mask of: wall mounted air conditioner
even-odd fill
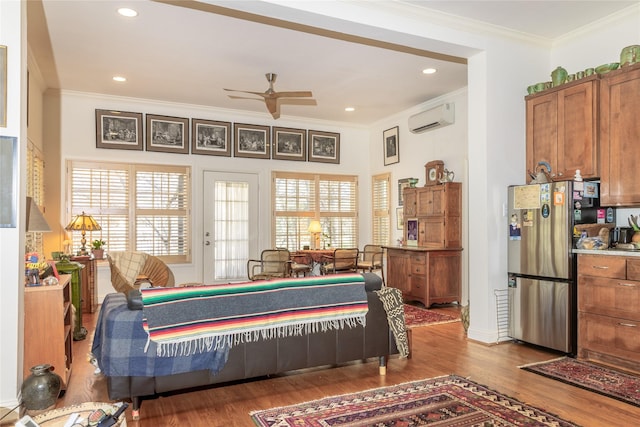
[[[414,115],[409,117],[408,121],[409,129],[412,133],[420,133],[424,132],[454,123],[454,103],[446,103],[442,105]]]

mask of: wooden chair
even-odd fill
[[[291,256],[291,263],[290,268],[291,272],[291,276],[299,277],[301,275],[306,276],[312,272],[313,261],[308,254],[300,254],[292,253]]]
[[[289,277],[291,270],[290,252],[286,249],[267,249],[262,251],[261,256],[259,260],[251,259],[247,260],[247,271],[249,280],[267,280],[277,278]]]
[[[368,244],[364,246],[363,250],[360,254],[357,265],[357,269],[360,271],[365,272],[365,271],[372,272],[377,270],[381,270],[383,285],[384,283],[383,258],[384,251],[381,245]]]
[[[353,272],[357,272],[357,265],[359,254],[359,248],[342,248],[338,249],[335,249],[332,256],[324,256],[325,263],[321,267],[321,274],[331,274]]]

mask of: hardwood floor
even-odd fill
[[[365,363],[358,362],[333,368],[306,370],[279,376],[156,398],[142,401],[140,421],[132,421],[131,410],[127,409],[127,425],[132,426],[253,426],[248,414],[251,411],[293,404],[320,398],[415,380],[451,374],[463,376],[524,402],[544,409],[582,426],[637,426],[640,419],[640,408],[522,370],[517,366],[558,357],[556,353],[524,344],[510,342],[497,345],[487,345],[466,339],[461,323],[452,323],[415,328],[412,335],[413,357],[407,360],[394,356],[389,362],[386,376],[379,376],[376,359]],[[68,391],[58,402],[58,407],[89,401],[108,401],[105,378],[94,374],[94,367],[87,361],[97,314],[84,316],[83,324],[91,331],[86,340],[74,343],[74,361]],[[437,308],[448,312],[457,310],[456,305]]]

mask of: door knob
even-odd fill
[[[210,241],[205,241],[205,245],[208,246],[211,244]]]

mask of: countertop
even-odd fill
[[[615,256],[636,257],[640,257],[640,250],[631,250],[613,249],[608,249],[603,250],[583,249],[573,249],[572,252],[576,254],[589,254],[596,255]]]

